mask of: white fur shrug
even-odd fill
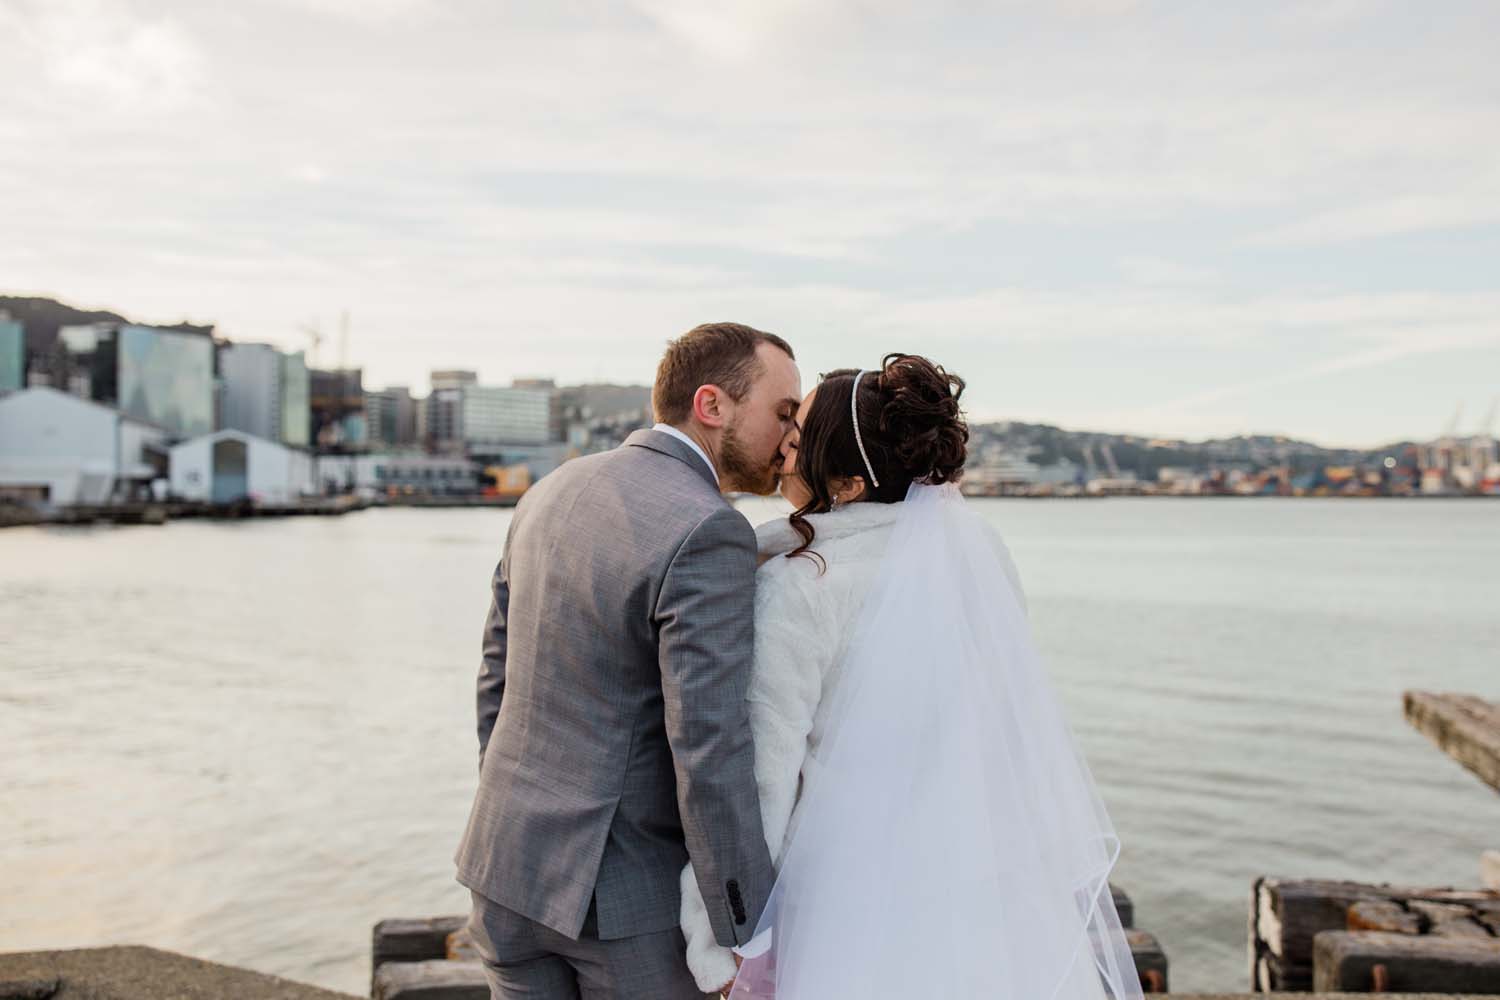
[[[883,557],[902,504],[858,503],[807,518],[817,532],[813,548],[826,562],[826,573],[809,557],[784,558],[802,542],[784,517],[757,528],[758,547],[764,561],[756,575],[754,661],[747,697],[756,758],[755,767],[764,830],[773,861],[779,865],[799,795],[805,758],[815,754],[823,736],[824,711],[841,669],[844,650],[866,595]],[[687,961],[700,989],[713,993],[736,976],[733,951],[717,944],[691,864],[682,873],[681,921],[687,944]],[[993,540],[1019,597],[1022,593],[1012,558],[997,532]]]

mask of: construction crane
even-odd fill
[[[305,323],[299,327],[300,332],[306,337],[309,345],[308,368],[318,368],[319,349],[324,339],[319,321],[315,320],[311,323]]]
[[[348,309],[341,311],[339,330],[339,351],[338,364],[341,372],[348,370],[348,350],[350,315]]]

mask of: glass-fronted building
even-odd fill
[[[114,349],[117,353],[114,394],[118,408],[125,414],[160,426],[175,434],[190,437],[214,431],[214,344],[209,336],[133,325],[121,325],[116,332]],[[93,394],[98,398],[102,387],[96,381]]]
[[[490,387],[465,386],[462,391],[462,433],[465,444],[471,448],[499,444],[545,444],[551,440],[553,391],[541,388]]]
[[[289,446],[307,448],[310,441],[310,388],[308,371],[302,351],[281,355],[282,366],[280,399],[282,410],[280,424],[281,442]]]
[[[4,313],[0,313],[0,393],[16,391],[25,387],[26,370],[25,357],[25,333],[23,324],[19,321],[11,319]]]

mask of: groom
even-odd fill
[[[686,965],[680,918],[679,872],[692,860],[719,944],[732,947],[750,940],[774,880],[759,811],[745,695],[751,665],[756,547],[752,527],[720,494],[773,492],[782,446],[800,402],[800,376],[790,347],[781,338],[735,323],[701,325],[671,343],[658,368],[652,399],[657,426],[633,433],[620,449],[571,461],[530,489],[516,508],[494,582],[478,684],[479,787],[456,859],[458,880],[472,892],[471,928],[495,997],[661,1000],[702,996]]]

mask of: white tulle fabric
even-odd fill
[[[1107,882],[1119,843],[1033,645],[1022,607],[983,524],[953,486],[914,486],[906,499],[849,645],[824,740],[803,768],[802,796],[773,893],[752,943],[730,1000],[775,996],[779,1000],[994,997],[1003,1000],[1086,1000],[1140,997],[1139,982]]]

